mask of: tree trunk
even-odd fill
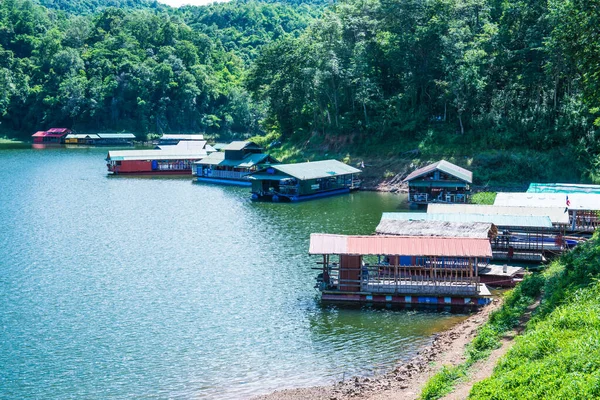
[[[447,102],[445,102],[444,105],[444,114],[443,121],[446,122],[447,118]]]
[[[462,113],[459,113],[458,116],[460,127],[461,136],[462,135],[464,135],[464,127],[462,119]]]

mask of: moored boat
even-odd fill
[[[357,236],[318,234],[311,234],[309,254],[322,256],[322,271],[317,280],[317,288],[322,292],[322,301],[403,304],[428,304],[466,306],[479,306],[487,304],[491,301],[491,294],[486,285],[480,281],[479,269],[487,266],[492,255],[490,243],[487,238],[409,237],[391,236]]]
[[[255,143],[246,141],[235,141],[222,148],[222,151],[212,153],[206,157],[194,163],[192,167],[192,174],[201,182],[225,184],[244,186],[251,186],[251,182],[245,177],[249,174],[255,172],[263,166],[269,164],[278,163],[278,161],[267,154],[263,153],[263,149]]]
[[[286,201],[292,202],[312,199],[340,194],[345,194],[360,188],[360,181],[357,176],[363,171],[336,160],[319,161],[291,164],[282,164],[272,165],[247,176],[252,182],[252,198],[255,200]]]
[[[207,156],[209,151],[213,149],[206,146],[206,141],[191,144],[188,142],[181,142],[173,146],[165,146],[159,149],[149,150],[131,150],[109,151],[106,159],[107,163],[108,171],[114,174],[147,174],[170,175],[187,175],[191,174],[193,163]]]

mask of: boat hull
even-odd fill
[[[197,181],[200,182],[214,184],[228,185],[237,186],[248,187],[252,186],[250,181],[246,181],[229,179],[210,178],[204,177],[197,177]]]

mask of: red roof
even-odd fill
[[[67,128],[51,128],[46,132],[52,134],[67,133],[71,131]]]
[[[52,128],[47,131],[39,131],[32,135],[32,137],[47,137],[60,138],[71,132],[71,130],[67,128]]]
[[[492,257],[491,245],[488,239],[470,238],[424,237],[376,236],[355,236],[320,234],[311,234],[309,254],[333,254],[364,255],[393,255],[416,256],[438,256],[461,257]]]

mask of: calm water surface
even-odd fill
[[[402,198],[391,194],[361,193],[298,204],[252,203],[247,189],[195,184],[190,179],[115,177],[106,175],[104,160],[106,149],[56,149],[2,148],[0,156],[0,397],[13,399],[116,398],[245,398],[277,389],[327,383],[352,374],[367,374],[390,367],[397,359],[410,357],[435,332],[454,324],[461,316],[411,311],[341,309],[321,306],[314,287],[316,259],[307,255],[310,232],[372,234],[382,212],[397,210]]]

